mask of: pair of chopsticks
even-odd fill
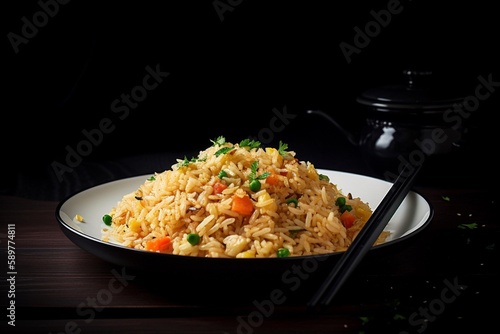
[[[423,164],[415,166],[406,164],[383,199],[374,211],[372,215],[348,248],[341,257],[327,277],[326,279],[307,304],[308,311],[312,312],[321,310],[327,307],[340,289],[343,284],[375,242],[410,190]]]

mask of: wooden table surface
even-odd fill
[[[307,313],[304,308],[310,289],[299,289],[284,303],[271,303],[268,289],[260,294],[246,294],[244,286],[228,291],[213,292],[207,295],[178,286],[165,292],[166,279],[141,273],[106,262],[78,247],[63,234],[54,214],[59,201],[47,201],[7,195],[0,197],[0,246],[2,250],[1,290],[4,316],[1,322],[2,333],[108,333],[112,332],[225,333],[374,333],[383,331],[389,333],[428,333],[460,328],[476,329],[478,333],[490,326],[495,326],[500,294],[499,246],[498,197],[490,188],[467,186],[430,187],[417,185],[414,189],[428,200],[434,210],[434,217],[428,226],[417,235],[382,253],[367,256],[345,284],[328,309],[316,314]],[[14,267],[8,269],[9,260],[15,260]],[[207,281],[201,276],[198,285]]]

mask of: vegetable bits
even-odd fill
[[[135,191],[125,195],[110,212],[103,216],[103,240],[142,250],[188,256],[245,258],[268,257],[282,258],[292,256],[322,254],[345,250],[371,215],[371,208],[360,199],[349,194],[345,195],[331,182],[327,175],[319,174],[312,163],[298,160],[296,154],[280,141],[278,148],[262,147],[260,142],[246,138],[236,144],[227,142],[224,136],[211,140],[212,145],[200,152],[197,157],[180,159],[169,169],[151,176]],[[388,235],[383,233],[380,242]]]

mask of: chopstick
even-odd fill
[[[413,166],[406,164],[393,184],[364,226],[333,268],[323,283],[309,301],[307,305],[308,312],[321,311],[327,307],[340,289],[343,284],[360,262],[365,255],[373,245],[410,190],[423,164]]]

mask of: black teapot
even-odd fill
[[[433,79],[432,71],[424,70],[404,70],[402,83],[382,86],[369,89],[358,95],[356,101],[366,121],[358,134],[348,130],[338,122],[329,114],[320,110],[309,110],[308,113],[319,115],[326,119],[338,129],[347,139],[351,144],[359,147],[364,159],[377,175],[388,179],[394,178],[405,164],[417,165],[425,162],[426,170],[431,170],[437,178],[443,169],[443,164],[448,165],[453,157],[459,152],[466,142],[467,124],[466,120],[458,107],[463,103],[464,97],[453,84],[448,85]]]

